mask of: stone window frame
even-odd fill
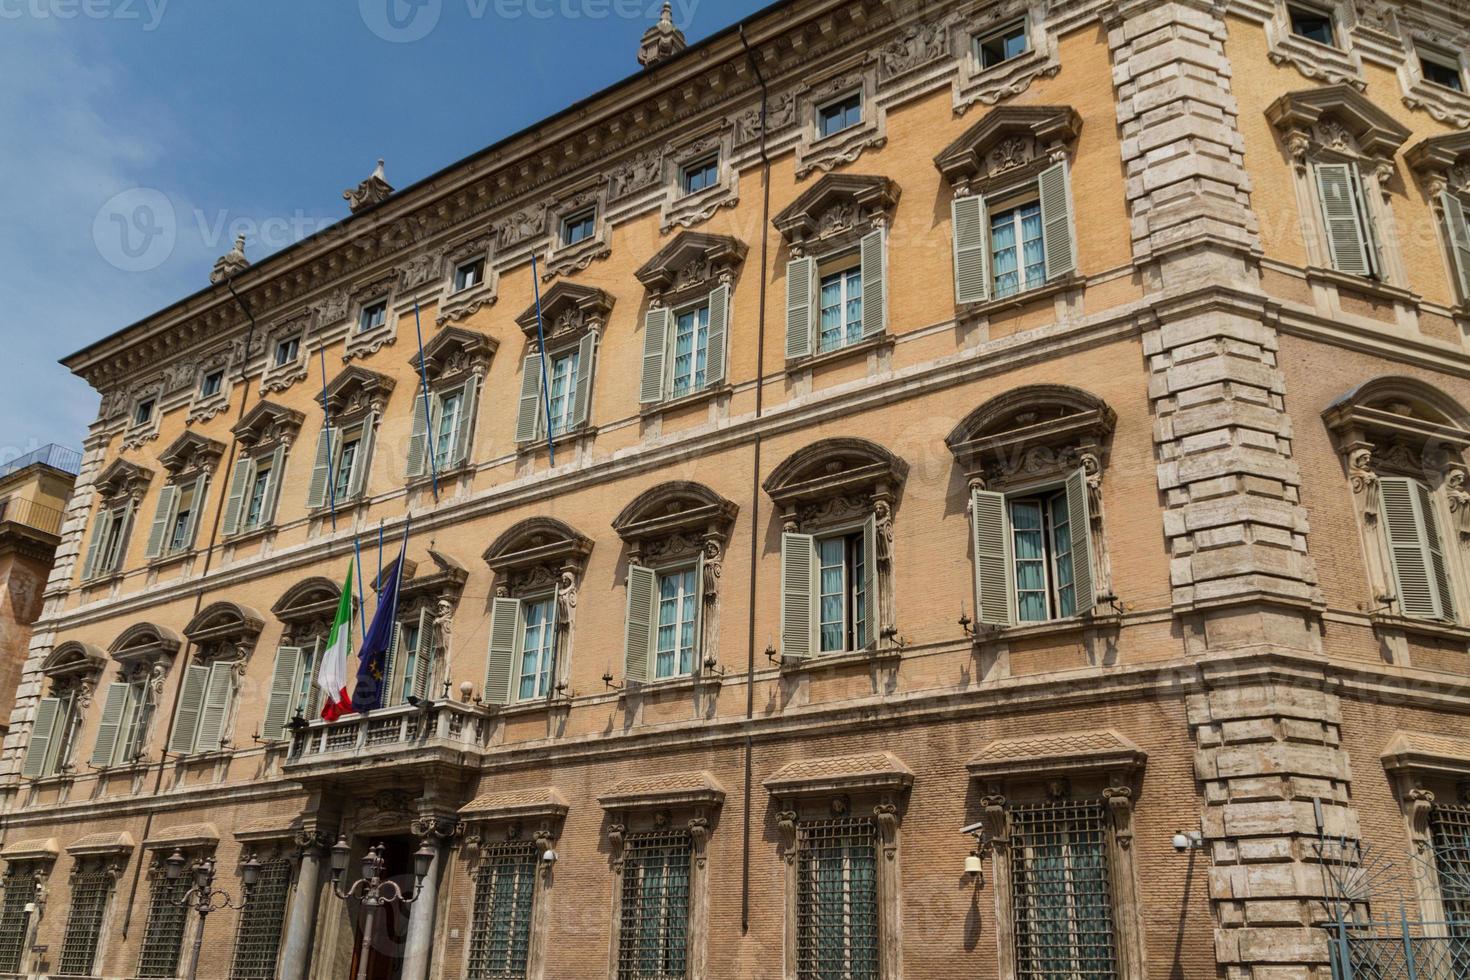
[[[1462,132],[1426,138],[1413,145],[1405,154],[1406,163],[1419,179],[1429,199],[1431,209],[1438,223],[1444,250],[1447,276],[1458,298],[1458,310],[1470,314],[1470,243],[1462,249],[1466,254],[1458,261],[1456,257],[1456,246],[1448,209],[1457,206],[1470,225],[1470,134]]]
[[[148,945],[148,934],[152,925],[153,889],[167,881],[167,860],[176,850],[183,854],[188,869],[195,861],[218,856],[219,834],[211,824],[190,824],[164,828],[142,842],[142,849],[149,857],[143,873],[149,884],[149,891],[145,899],[151,914],[145,915],[142,931],[139,937],[139,961],[133,976],[143,976],[142,960]],[[175,973],[182,967],[185,952],[193,941],[196,930],[202,928],[200,917],[191,913],[187,905],[178,912],[183,921],[178,950],[176,954]],[[187,873],[173,885],[182,893],[193,884]]]
[[[316,720],[315,700],[320,696],[320,689],[311,681],[304,706],[295,695],[307,678],[314,678],[319,656],[326,645],[341,598],[341,583],[316,575],[293,584],[270,609],[271,615],[282,624],[282,631],[274,650],[270,696],[274,697],[282,664],[281,651],[287,648],[310,651],[310,656],[300,656],[290,687],[294,712],[289,706],[279,735],[268,730],[274,706],[267,700],[258,729],[260,736],[268,742],[285,744],[289,739],[288,729],[293,719],[299,716],[306,721]],[[357,599],[353,597],[353,615],[357,614]]]
[[[425,697],[429,702],[450,697],[448,686],[453,683],[448,674],[451,663],[452,619],[461,599],[464,585],[469,575],[468,569],[443,551],[432,547],[426,552],[433,565],[433,570],[419,576],[420,563],[405,559],[399,584],[398,629],[412,620],[421,627],[420,643],[425,642],[423,629],[428,628],[429,641],[433,646],[433,662],[428,674]],[[374,592],[380,592],[388,572],[386,567],[382,575],[370,584]],[[393,642],[399,642],[400,632],[395,635]],[[390,659],[400,656],[395,650]]]
[[[635,778],[616,784],[597,799],[605,814],[604,833],[607,839],[612,882],[608,977],[620,977],[621,912],[626,847],[630,839],[643,833],[658,832],[684,825],[689,833],[691,848],[688,888],[688,929],[686,939],[686,977],[690,980],[702,980],[706,977],[710,903],[707,843],[718,821],[726,795],[724,789],[708,771],[661,773],[656,777]]]
[[[81,838],[65,848],[73,864],[68,875],[68,892],[72,898],[62,939],[58,946],[56,963],[59,971],[66,952],[66,944],[76,911],[75,900],[80,893],[77,884],[82,876],[97,873],[111,880],[92,950],[91,975],[103,972],[106,952],[105,940],[114,933],[111,926],[119,908],[117,885],[127,871],[135,845],[131,836],[125,831],[119,833],[96,834]]]
[[[54,648],[41,663],[40,672],[49,687],[49,694],[41,696],[33,716],[29,743],[22,757],[21,777],[42,780],[55,777],[67,778],[75,771],[78,742],[100,679],[106,667],[106,655],[97,647],[78,641],[67,641]],[[57,714],[45,739],[47,758],[42,760],[41,771],[30,777],[26,777],[25,768],[30,763],[29,754],[36,739],[40,704],[49,698],[58,702]]]
[[[876,51],[854,56],[828,68],[794,88],[798,137],[795,149],[795,177],[798,182],[815,172],[827,172],[856,161],[866,150],[882,148],[887,142],[887,108],[879,99],[878,73],[879,61]],[[862,122],[823,138],[819,132],[818,109],[854,93],[861,94]]]
[[[346,308],[343,362],[350,363],[353,359],[369,357],[385,347],[396,343],[400,313],[397,306],[402,278],[399,270],[392,269],[364,278],[350,286]],[[360,316],[365,308],[382,301],[385,308],[383,324],[364,332],[359,331]],[[317,328],[333,326],[323,317]]]
[[[874,817],[879,836],[879,851],[876,857],[879,930],[879,980],[897,980],[901,977],[902,945],[900,831],[914,777],[910,768],[888,751],[852,756],[809,759],[789,764],[761,782],[773,807],[784,877],[784,959],[782,976],[787,980],[798,980],[798,890],[799,824],[804,820],[819,820],[868,812]]]
[[[1365,559],[1365,570],[1375,605],[1368,615],[1394,663],[1408,664],[1410,648],[1405,633],[1438,635],[1462,644],[1470,643],[1470,565],[1465,554],[1470,541],[1470,472],[1465,455],[1470,446],[1470,432],[1461,420],[1470,418],[1454,400],[1429,384],[1403,376],[1381,376],[1367,380],[1331,403],[1321,416],[1343,462],[1346,483],[1350,486]],[[1379,480],[1386,476],[1408,477],[1428,486],[1439,529],[1456,615],[1453,622],[1411,617],[1398,607],[1396,577],[1380,507]]]
[[[1075,616],[1038,623],[992,622],[983,609],[978,559],[972,554],[976,591],[974,595],[977,643],[996,633],[1090,621],[1104,626],[1118,619],[1117,601],[1113,588],[1102,489],[1117,414],[1101,399],[1081,389],[1065,385],[1041,384],[1018,387],[993,397],[967,415],[946,438],[946,445],[965,474],[970,498],[966,508],[973,548],[975,495],[977,491],[1012,495],[1036,488],[1059,485],[1080,470],[1086,477],[1094,604],[1089,610],[1081,600]],[[1098,609],[1105,604],[1113,608],[1109,614]]]
[[[236,439],[238,449],[232,464],[226,489],[226,511],[221,527],[221,537],[228,541],[237,542],[274,531],[279,522],[277,517],[285,468],[289,463],[291,452],[305,418],[304,413],[269,401],[261,401],[231,430]],[[249,481],[247,477],[239,477],[242,465],[254,466],[256,461],[265,459],[269,453],[272,463],[272,486],[268,488],[259,523],[252,527],[241,526],[248,511],[248,497],[243,497],[232,528],[228,499],[235,494],[237,480]],[[241,486],[248,495],[249,487],[242,481]]]
[[[1307,78],[1329,84],[1347,84],[1360,91],[1367,87],[1362,58],[1354,43],[1350,5],[1338,0],[1274,0],[1270,17],[1265,25],[1270,61],[1276,65],[1291,65]],[[1315,11],[1331,18],[1336,45],[1327,46],[1295,34],[1292,29],[1288,7],[1299,7]]]
[[[1146,974],[1139,872],[1133,846],[1133,804],[1141,789],[1147,754],[1129,739],[1113,730],[1092,730],[1012,737],[993,741],[966,763],[978,805],[977,853],[991,860],[991,885],[995,898],[997,956],[1000,976],[1014,976],[1017,970],[1014,937],[1015,907],[1010,870],[1010,805],[1017,803],[1044,802],[1050,799],[1101,799],[1112,828],[1108,844],[1118,976],[1121,980],[1143,980]]]
[[[208,705],[208,685],[215,667],[228,667],[232,682],[227,701],[220,714],[218,746],[201,751],[198,746],[198,722],[188,750],[171,740],[180,733],[177,721],[181,700],[188,683],[179,686],[179,696],[173,706],[174,718],[170,744],[165,752],[188,762],[231,754],[240,740],[236,738],[241,704],[241,687],[264,625],[264,617],[254,610],[234,602],[217,601],[202,609],[182,631],[194,649],[192,657],[184,662],[183,669],[187,671],[195,667],[208,667],[212,673],[205,677],[201,696],[200,719],[201,723]]]
[[[371,496],[368,483],[377,447],[377,434],[390,397],[397,383],[392,377],[354,365],[344,368],[327,386],[323,398],[327,416],[331,421],[332,438],[327,439],[325,421],[318,433],[313,460],[312,480],[308,487],[306,509],[314,517],[319,517],[334,506],[365,504]],[[334,488],[346,432],[355,429],[360,430],[357,453],[354,459],[354,473],[349,475],[349,494],[345,497],[336,497]],[[317,497],[316,482],[319,476],[324,480],[320,503],[315,503]]]
[[[243,342],[233,342],[216,348],[204,354],[199,360],[194,376],[191,398],[185,423],[189,425],[208,421],[228,410],[231,404],[237,373],[241,373],[241,361],[244,348]],[[203,381],[216,371],[222,374],[220,389],[215,394],[206,396],[202,392]]]
[[[683,231],[634,273],[649,295],[648,309],[644,319],[644,330],[648,330],[661,318],[657,311],[669,311],[669,319],[721,288],[727,289],[724,336],[717,370],[713,365],[714,358],[707,359],[706,386],[677,397],[671,395],[669,381],[673,358],[672,323],[665,323],[665,337],[659,362],[658,399],[651,399],[653,392],[646,376],[640,384],[640,413],[647,414],[727,393],[731,390],[728,365],[732,324],[734,284],[748,250],[745,243],[730,236]],[[649,335],[645,332],[643,370],[645,376],[653,353]]]
[[[1348,84],[1335,84],[1313,89],[1297,90],[1281,96],[1265,110],[1266,117],[1280,135],[1292,163],[1296,196],[1311,276],[1362,288],[1378,284],[1401,292],[1410,285],[1392,209],[1390,184],[1396,168],[1394,157],[1411,132]],[[1366,244],[1377,268],[1366,277],[1337,271],[1332,261],[1315,173],[1316,163],[1350,163],[1356,168],[1368,219],[1365,232],[1371,240]]]
[[[460,857],[471,880],[471,920],[467,928],[461,967],[463,975],[468,976],[475,924],[473,920],[473,882],[478,865],[489,844],[529,840],[535,848],[538,858],[529,934],[526,980],[543,980],[552,906],[555,900],[555,849],[570,809],[560,792],[550,787],[528,790],[486,793],[476,797],[458,810],[461,832],[456,838]]]
[[[607,181],[600,177],[594,177],[563,191],[546,209],[547,253],[540,277],[545,281],[586,269],[595,261],[607,258],[611,253],[611,224],[608,214],[608,196]],[[594,209],[594,233],[586,239],[569,245],[562,244],[564,221],[590,208]]]
[[[1411,877],[1427,935],[1447,935],[1446,919],[1431,830],[1431,817],[1436,804],[1445,801],[1470,804],[1470,740],[1440,733],[1398,729],[1392,733],[1379,757],[1400,810],[1415,872]]]
[[[49,884],[60,850],[55,837],[9,841],[0,852],[0,860],[5,861],[4,886],[7,899],[6,905],[11,905],[10,889],[26,886],[28,900],[17,910],[24,918],[16,951],[18,955],[15,972],[6,975],[28,976],[40,974],[40,956],[34,948],[49,896]]]
[[[956,114],[963,114],[976,105],[993,105],[1024,92],[1038,78],[1056,76],[1061,67],[1056,39],[1046,25],[1046,7],[1021,0],[1006,0],[1000,3],[975,3],[960,14],[950,28],[950,49],[958,69],[953,84],[953,106]],[[981,68],[976,52],[977,40],[1017,20],[1025,22],[1030,49],[1024,54],[987,69]]]
[[[721,120],[696,133],[685,135],[668,143],[662,155],[664,198],[661,208],[661,232],[666,234],[677,228],[689,228],[709,220],[721,209],[737,207],[739,203],[739,170],[734,163],[734,122]],[[718,178],[715,183],[699,191],[684,193],[683,176],[686,167],[712,156],[716,157]]]
[[[1395,20],[1403,53],[1397,71],[1402,91],[1402,102],[1410,108],[1423,110],[1436,120],[1463,129],[1470,127],[1470,50],[1470,31],[1462,30],[1451,34],[1430,25],[1414,23],[1401,13]],[[1458,68],[1465,91],[1456,91],[1425,79],[1421,62],[1427,50],[1430,60],[1452,63]]]
[[[893,552],[893,526],[909,464],[880,445],[863,439],[838,437],[819,440],[799,449],[774,468],[761,487],[776,506],[783,537],[783,565],[787,535],[817,536],[858,531],[871,519],[874,529],[875,554],[865,557],[874,564],[877,622],[872,625],[872,638],[864,650],[820,653],[818,596],[811,596],[813,647],[809,653],[788,652],[784,620],[780,650],[783,669],[830,662],[847,654],[866,657],[900,655],[902,646],[898,640]],[[787,605],[784,587],[781,596],[783,613]]]
[[[138,385],[129,393],[121,446],[124,451],[138,449],[159,438],[164,410],[164,401],[167,391],[164,377],[159,377]],[[150,417],[143,423],[136,422],[137,408],[146,402],[152,402]]]
[[[142,769],[151,764],[149,749],[165,691],[165,683],[184,640],[168,628],[149,622],[139,622],[123,631],[108,648],[108,657],[118,665],[115,682],[143,689],[138,707],[142,713],[129,721],[126,738],[120,728],[112,754],[115,761],[120,747],[130,740],[136,743],[138,749],[133,758],[113,762],[110,768],[115,770]],[[94,739],[92,764],[96,764],[97,747]]]
[[[186,430],[157,457],[168,476],[162,488],[150,528],[145,557],[152,563],[160,565],[190,558],[198,551],[198,533],[209,492],[213,488],[220,461],[227,450],[223,443]],[[172,548],[171,537],[177,511],[179,496],[191,483],[194,489],[190,526],[184,546],[176,550]],[[159,535],[158,548],[154,548],[154,535]],[[171,488],[174,494],[166,496]]]
[[[691,674],[632,682],[639,686],[692,680],[697,684],[719,679],[705,676],[719,663],[720,611],[720,586],[726,549],[740,507],[702,484],[689,481],[671,481],[651,487],[628,504],[612,522],[612,527],[624,543],[628,566],[646,568],[655,573],[693,566],[697,569],[696,581],[701,595],[695,661]],[[656,652],[656,638],[652,629],[648,638],[650,659]],[[657,594],[652,601],[657,610]],[[629,640],[625,635],[625,655]],[[623,673],[627,676],[626,656]]]
[[[252,858],[258,860],[262,866],[262,885],[265,873],[273,864],[286,863],[287,880],[281,908],[281,921],[275,965],[278,970],[285,953],[293,905],[296,899],[303,852],[315,842],[307,833],[293,827],[279,825],[272,821],[264,821],[257,825],[246,825],[232,834],[239,846],[236,871],[237,878],[241,876],[244,863]],[[232,976],[239,957],[241,927],[249,913],[248,909],[242,911],[237,918],[234,935],[230,939]],[[242,882],[237,882],[235,891],[243,891]]]
[[[585,444],[598,430],[592,422],[592,402],[596,387],[597,362],[602,339],[616,299],[608,291],[563,280],[554,284],[541,298],[540,314],[534,302],[515,320],[526,338],[516,435],[517,451],[522,457],[533,456],[546,446],[546,410],[541,362],[542,333],[548,360],[575,349],[590,354],[591,364],[579,361],[576,387],[586,371],[587,406],[577,405],[574,412],[583,418],[552,438],[553,445],[568,442]],[[525,412],[531,398],[535,401],[534,434],[527,436]],[[568,396],[580,399],[580,392],[571,392]]]
[[[302,308],[283,316],[267,330],[263,349],[264,365],[260,387],[261,396],[286,390],[309,377],[309,363],[308,340],[324,314],[313,308]],[[276,364],[276,355],[281,343],[294,337],[298,342],[297,358],[282,364]]]
[[[481,432],[477,424],[489,369],[499,346],[498,340],[486,334],[458,326],[450,326],[442,329],[408,361],[416,376],[427,379],[430,392],[431,412],[425,418],[425,466],[423,474],[413,474],[410,460],[405,462],[405,471],[410,486],[420,486],[436,477],[429,460],[437,430],[437,415],[433,412],[440,407],[442,397],[460,388],[465,392],[461,410],[465,433],[465,454],[462,460],[451,460],[448,469],[436,472],[440,479],[471,473],[475,465],[474,442]],[[417,420],[424,409],[423,382],[415,386],[413,402],[410,409],[416,432]],[[413,452],[411,432],[410,457]]]
[[[566,697],[563,693],[570,681],[578,597],[594,542],[560,520],[549,517],[534,517],[522,520],[501,534],[482,556],[496,580],[492,598],[491,645],[481,697],[486,704],[505,709],[545,705]],[[543,601],[553,599],[556,635],[555,652],[546,695],[523,700],[513,696],[521,671],[523,620],[518,620],[505,701],[492,701],[490,694],[498,607],[505,601]],[[523,606],[517,605],[517,615],[523,617]]]
[[[87,552],[80,568],[80,581],[83,586],[91,587],[116,582],[126,571],[128,553],[142,502],[153,477],[153,471],[119,458],[105,469],[92,488],[99,503],[90,525],[92,530]],[[111,568],[97,569],[93,567],[93,561],[101,556],[100,548],[105,542],[119,511],[123,511],[124,525],[118,540],[116,559]],[[105,511],[110,515],[107,521],[102,521],[99,516]]]
[[[440,327],[463,321],[481,310],[494,306],[498,299],[499,269],[495,261],[495,234],[481,233],[457,240],[447,247],[444,254],[445,266],[442,289],[437,305],[435,325]],[[480,283],[462,290],[455,291],[455,281],[459,267],[477,259],[483,261],[483,273]]]
[[[834,173],[824,175],[771,220],[787,245],[787,289],[786,360],[788,373],[809,371],[810,367],[862,351],[874,353],[876,348],[889,349],[893,341],[888,305],[890,271],[887,238],[902,191],[898,184],[886,176]],[[824,352],[820,350],[820,266],[855,253],[863,267],[864,242],[875,234],[881,234],[882,267],[878,281],[881,329],[867,330],[869,275],[864,267],[864,338]],[[807,337],[804,352],[793,341],[792,310],[799,307],[792,295],[799,262],[812,261]]]

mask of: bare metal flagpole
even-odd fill
[[[325,354],[325,342],[320,342],[319,346],[320,364],[323,387],[322,398],[322,405],[324,413],[324,434],[326,441],[327,469],[327,482],[332,528],[335,532],[337,526],[335,510],[335,482],[333,467],[334,456],[332,442],[332,431],[328,395]]]
[[[414,306],[416,331],[418,346],[426,431],[426,447],[432,475],[432,489],[435,502],[439,501],[439,486],[438,482],[436,457],[433,441],[433,424],[430,395],[425,361],[418,299],[415,299]]]
[[[539,285],[539,274],[536,255],[534,249],[531,255],[540,358],[542,377],[543,408],[545,412],[548,449],[550,466],[555,467],[554,435],[550,413],[549,379]],[[567,382],[570,387],[575,381],[569,374]],[[573,393],[569,390],[567,397],[573,397]]]

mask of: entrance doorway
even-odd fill
[[[406,944],[411,907],[400,902],[370,910],[358,901],[352,901],[347,904],[353,928],[353,952],[350,976],[356,978],[359,969],[364,925],[368,914],[374,915],[368,958],[367,980],[400,980]],[[382,879],[396,883],[405,895],[413,895],[413,855],[418,845],[414,838],[407,836],[375,836],[357,840],[358,858],[371,846],[381,844],[385,863]],[[360,866],[356,861],[351,867],[355,870]]]

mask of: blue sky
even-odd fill
[[[251,235],[247,252],[254,261],[347,215],[341,191],[366,177],[379,157],[386,158],[389,182],[401,188],[636,71],[637,40],[658,17],[659,0],[0,0],[0,304],[5,316],[0,374],[0,462],[52,441],[78,447],[98,405],[93,391],[56,360],[205,286],[213,262],[243,229]],[[765,6],[769,0],[678,0],[673,15],[692,43]],[[128,214],[136,227],[118,226]]]

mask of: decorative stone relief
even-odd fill
[[[1046,28],[1046,16],[1051,4],[1029,4],[1015,0],[988,6],[969,17],[954,16],[943,20],[950,53],[957,65],[953,89],[953,103],[955,114],[963,114],[976,105],[994,105],[1026,91],[1037,78],[1056,76],[1061,67],[1054,40]],[[1027,52],[989,68],[983,68],[977,54],[977,40],[1018,21],[1025,23],[1029,46]]]
[[[824,77],[799,87],[796,92],[797,118],[801,136],[797,147],[795,176],[799,180],[817,171],[828,171],[856,160],[868,149],[886,145],[886,109],[878,103],[877,57],[873,56],[850,60]],[[821,136],[818,129],[818,111],[822,106],[854,93],[860,94],[862,102],[862,120],[857,124],[826,137]]]

